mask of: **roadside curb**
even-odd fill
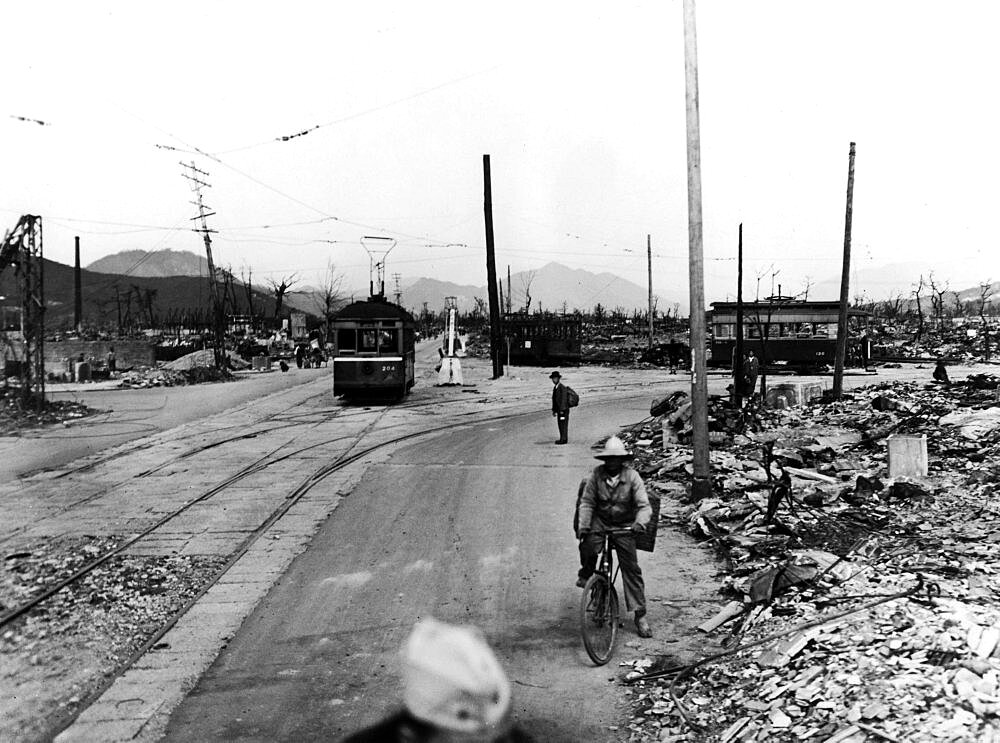
[[[391,451],[381,451],[344,469],[325,487],[314,488],[263,534],[177,622],[157,644],[143,655],[67,728],[54,738],[55,743],[78,743],[134,741],[151,742],[163,738],[172,712],[192,689],[257,606],[287,570],[296,557],[307,549],[313,537],[336,509],[342,498],[355,487],[368,467],[389,457]]]

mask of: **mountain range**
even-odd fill
[[[538,309],[558,312],[579,310],[589,313],[598,303],[609,311],[620,308],[630,313],[634,310],[645,311],[648,305],[648,290],[611,273],[596,274],[580,269],[573,269],[552,261],[538,270],[517,272],[511,275],[509,285],[506,276],[500,278],[506,307],[508,291],[511,296],[510,306],[513,311],[525,310],[534,311]],[[435,311],[443,308],[445,297],[455,297],[459,311],[469,311],[475,307],[476,299],[488,300],[487,286],[462,285],[431,278],[421,278],[402,288],[400,304],[418,314],[425,302],[429,310]],[[673,303],[654,295],[658,312],[674,311]]]
[[[501,277],[504,295],[511,293],[510,307],[516,311],[521,309],[558,311],[591,310],[599,303],[609,311],[620,308],[629,313],[635,310],[645,311],[648,301],[648,289],[610,273],[595,274],[585,270],[569,268],[554,262],[532,271],[524,271],[512,274],[508,285],[507,276]],[[139,250],[130,250],[103,257],[87,266],[88,271],[137,277],[204,277],[208,274],[205,259],[193,252],[167,250],[150,252]],[[477,298],[488,302],[488,288],[484,285],[466,285],[424,277],[401,287],[400,303],[417,315],[425,305],[434,313],[443,309],[446,297],[455,297],[458,308],[464,312],[474,310]],[[308,287],[296,287],[285,300],[303,310],[315,312],[315,290]],[[658,312],[675,311],[674,303],[655,296]],[[346,291],[345,296],[363,297],[368,295],[367,290]],[[267,294],[268,289],[258,287],[258,291]]]

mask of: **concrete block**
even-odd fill
[[[823,391],[822,384],[817,382],[793,381],[768,386],[766,401],[766,407],[784,409],[800,406],[822,397]]]
[[[888,437],[888,451],[889,477],[926,477],[928,473],[927,439],[926,434],[914,435],[893,434]]]

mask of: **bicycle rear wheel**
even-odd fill
[[[616,590],[603,575],[594,574],[588,580],[582,594],[580,616],[582,638],[587,654],[596,665],[606,664],[612,656],[619,626],[619,604]]]

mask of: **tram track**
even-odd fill
[[[294,450],[279,457],[272,456],[292,442],[286,441],[210,489],[163,516],[149,526],[98,557],[94,558],[48,587],[42,592],[0,615],[0,630],[12,623],[63,590],[73,585],[116,556],[121,554],[195,506],[201,504],[235,484],[269,467],[314,449],[343,441],[344,437],[335,437]],[[380,405],[377,410],[356,411],[355,415],[375,413],[375,419],[359,433],[343,455],[330,465],[323,466],[311,475],[252,533],[247,545],[255,541],[261,530],[267,528],[310,489],[330,475],[363,457],[385,447],[395,445],[409,439],[448,430],[456,424],[450,423],[395,437],[349,456],[349,451],[368,435],[386,413],[470,401],[466,400],[436,400]],[[221,439],[194,447],[155,467],[135,475],[131,479],[148,477],[176,463],[234,442],[260,436],[264,431],[255,431]],[[537,412],[536,395],[522,397],[533,401],[531,408],[494,416],[487,416],[471,421],[463,421],[462,425],[501,420]],[[286,410],[283,414],[288,419],[276,428],[272,426],[266,433],[302,426],[301,417],[321,415],[317,410],[289,416]],[[648,385],[644,383],[619,384],[592,386],[587,391],[616,390]],[[351,416],[353,411],[347,405],[327,410],[338,418]],[[123,483],[119,482],[111,485],[74,505],[96,499]],[[128,452],[118,453],[101,460],[105,462],[149,447],[145,444]],[[272,413],[254,423],[255,427],[273,421],[279,413]],[[88,471],[101,462],[92,462],[71,472]],[[16,537],[16,532],[0,541],[0,545]],[[328,423],[331,417],[324,417],[319,423]],[[481,411],[471,410],[464,415],[473,415]],[[307,404],[307,400],[295,406]]]
[[[289,409],[255,418],[252,431],[240,423],[238,435],[219,435],[221,428],[205,433],[216,437],[172,455],[170,459],[120,481],[118,485],[169,472],[168,465],[209,457],[233,461],[224,448],[266,435],[285,434],[264,449],[255,445],[258,455],[249,463],[190,497],[137,532],[88,559],[45,590],[9,609],[0,620],[0,647],[16,664],[28,663],[24,644],[62,654],[78,633],[64,628],[89,624],[95,610],[102,616],[116,616],[116,602],[143,599],[142,580],[148,569],[174,571],[189,590],[170,593],[154,623],[131,619],[132,640],[116,640],[114,653],[108,651],[105,665],[86,678],[86,694],[79,698],[63,696],[55,719],[44,724],[50,735],[62,729],[162,639],[205,594],[220,583],[234,565],[252,549],[255,555],[272,549],[268,540],[287,533],[280,522],[307,494],[335,474],[371,456],[420,437],[433,436],[457,427],[547,413],[547,396],[532,388],[507,388],[500,394],[453,395],[445,399],[419,399],[393,404],[341,404],[316,406],[322,392]],[[229,490],[244,488],[240,483],[273,466],[286,473],[288,464],[301,456],[313,469],[290,483],[288,490],[275,493],[268,510],[262,510],[250,531],[214,560],[177,561],[168,556],[157,535],[170,533],[172,522]],[[614,383],[580,387],[590,401],[632,397],[648,382]],[[302,436],[288,437],[287,433],[323,423],[341,424],[356,420],[348,434],[319,436],[301,446]],[[111,591],[129,574],[140,589]],[[316,500],[295,512],[294,522],[315,511]],[[316,466],[316,452],[331,449],[331,460]],[[83,637],[100,638],[107,622],[100,623]],[[139,617],[130,606],[120,616]],[[149,551],[129,550],[143,545],[149,539]],[[204,461],[190,472],[206,471]],[[107,546],[96,537],[93,547]],[[442,406],[451,411],[446,417],[440,414]],[[213,513],[226,507],[211,507]]]
[[[48,587],[42,592],[0,615],[0,630],[36,608],[55,595],[78,582],[114,557],[121,554],[197,505],[201,504],[235,484],[269,467],[312,450],[344,441],[344,437],[335,437],[293,450],[279,457],[272,456],[291,442],[286,441],[231,476],[165,515],[151,525],[105,553],[91,560]],[[348,454],[377,424],[387,412],[441,405],[447,402],[469,402],[464,400],[448,401],[432,401],[380,406],[377,411],[365,411],[375,414],[375,419],[354,437],[354,441],[336,461],[320,468],[304,480],[262,524],[239,549],[243,551],[309,490],[331,474],[380,449],[398,444],[413,438],[446,431],[454,427],[454,422],[398,436],[366,448],[354,454]],[[259,436],[260,431],[226,438],[193,448],[156,467],[138,474],[134,478],[147,477],[181,460],[192,457],[228,443]],[[533,403],[529,409],[482,417],[459,423],[463,425],[502,420],[538,412],[532,395]],[[302,425],[301,422],[289,422],[281,426],[281,430]],[[471,410],[464,415],[474,415],[481,411]],[[607,385],[619,390],[623,385]],[[264,420],[274,419],[273,414]],[[90,498],[100,497],[100,492]],[[329,417],[321,422],[329,422]]]
[[[357,434],[348,437],[338,436],[300,447],[276,457],[276,453],[292,442],[284,441],[266,454],[201,494],[163,516],[154,523],[50,585],[42,592],[22,602],[0,616],[0,630],[37,608],[63,590],[74,585],[116,556],[120,555],[194,507],[205,502],[248,477],[274,465],[316,449],[342,442],[345,438],[354,439],[342,455],[332,463],[321,467],[308,476],[262,523],[239,549],[243,551],[308,491],[330,475],[364,457],[384,448],[418,437],[449,430],[455,426],[453,422],[394,437],[351,454],[351,450],[371,432],[385,414],[403,407],[387,405],[374,412],[376,418]],[[462,421],[459,426],[502,419],[538,412],[533,409],[494,416],[479,417],[471,421]],[[223,442],[214,442],[210,445],[198,447],[199,451],[209,450]],[[230,437],[227,442],[238,440],[246,436]],[[176,461],[193,453],[188,452],[171,461]],[[150,470],[137,476],[147,475],[156,470]],[[409,407],[424,407],[428,403]],[[473,415],[480,411],[468,411]]]

